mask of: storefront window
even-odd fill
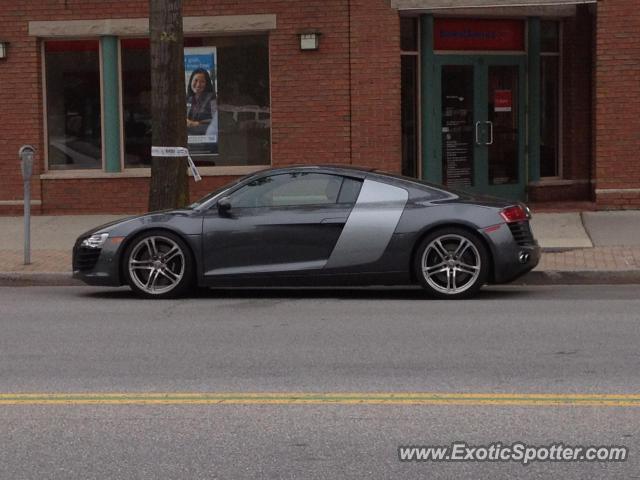
[[[400,19],[401,35],[401,51],[413,52],[418,50],[418,17],[403,17]]]
[[[541,60],[541,72],[542,76],[541,89],[541,156],[540,160],[541,172],[541,177],[553,177],[559,175],[559,137],[558,133],[559,129],[559,93],[560,89],[559,80],[559,56],[543,56]]]
[[[541,51],[549,53],[555,52],[559,52],[560,39],[559,30],[559,23],[555,21],[542,21],[541,24]]]
[[[406,176],[415,177],[419,176],[418,163],[418,120],[419,116],[418,109],[418,63],[419,59],[418,48],[419,29],[417,17],[402,17],[401,22],[401,118],[402,140],[402,174]]]
[[[101,108],[99,50],[99,41],[95,41],[49,41],[45,43],[46,94],[47,100],[48,165],[49,169],[85,169],[102,168]]]
[[[404,55],[401,58],[401,78],[402,144],[402,174],[406,176],[418,177],[417,160],[417,139],[418,117],[417,107],[418,77],[418,56]]]
[[[185,118],[187,122],[189,149],[196,164],[202,166],[270,165],[270,108],[269,83],[268,38],[263,36],[244,36],[240,37],[201,38],[185,38],[185,91],[186,95]],[[125,167],[149,166],[150,162],[151,132],[150,101],[150,73],[149,44],[147,39],[122,40],[123,113],[125,136]]]
[[[560,94],[561,88],[560,65],[560,27],[558,22],[546,21],[542,23],[542,30],[541,81],[541,139],[540,162],[540,177],[556,177],[560,175],[560,151],[559,147],[560,113]]]
[[[151,161],[151,92],[150,69],[149,39],[123,39],[121,43],[122,87],[122,110],[124,137],[124,163],[126,168],[149,166]]]
[[[442,140],[443,184],[451,187],[464,188],[474,186],[476,179],[474,179],[474,132],[474,67],[470,65],[444,65],[441,70],[441,83],[442,87],[441,96],[442,120],[441,130]]]

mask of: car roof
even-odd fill
[[[381,177],[387,181],[403,184],[406,187],[411,187],[421,189],[429,188],[438,190],[444,193],[449,193],[440,186],[416,179],[369,167],[337,164],[329,164],[325,165],[320,164],[316,165],[294,165],[268,168],[256,172],[248,178],[253,178],[266,175],[290,173],[293,172],[313,172],[335,174],[357,177],[363,179],[371,175]]]
[[[348,172],[356,173],[368,173],[376,171],[372,168],[359,166],[339,164],[328,164],[306,165],[301,164],[299,165],[291,165],[269,168],[255,173],[269,173],[297,171],[318,171],[316,170],[325,171],[350,173]]]
[[[293,165],[269,168],[256,172],[253,176],[259,176],[273,174],[293,172],[317,172],[339,174],[349,176],[355,176],[359,178],[363,178],[372,175],[385,178],[387,181],[398,182],[415,187],[423,189],[429,187],[442,190],[442,187],[416,179],[369,167],[337,164],[320,164],[316,165]]]

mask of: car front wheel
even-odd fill
[[[416,276],[429,295],[436,298],[449,299],[467,298],[475,295],[486,282],[489,265],[486,247],[478,237],[464,229],[451,227],[439,230],[428,235],[421,243],[417,251],[414,267]]]
[[[127,248],[124,259],[124,269],[127,282],[134,292],[141,296],[148,298],[173,298],[181,295],[190,287],[193,274],[193,263],[190,252],[181,238],[169,232],[147,232],[135,239]]]

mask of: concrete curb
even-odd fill
[[[629,270],[607,271],[590,270],[586,271],[533,271],[513,282],[514,285],[587,285],[610,284],[624,285],[627,284],[640,284],[640,270]]]
[[[640,270],[612,271],[533,271],[511,283],[515,285],[579,285],[616,284],[620,285],[629,284],[640,284]],[[80,286],[85,284],[79,280],[72,278],[71,272],[0,272],[0,287],[53,286]]]
[[[570,247],[541,247],[541,252],[544,253],[562,253],[571,251],[582,250],[590,250],[594,247],[577,247],[574,246]]]
[[[7,286],[15,287],[22,286],[75,286],[84,285],[82,281],[72,278],[72,272],[0,272],[0,287]]]

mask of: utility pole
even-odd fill
[[[152,146],[157,147],[187,147],[186,114],[182,13],[182,0],[149,0],[150,14],[151,83],[152,95]],[[149,201],[149,211],[183,207],[189,203],[189,189],[186,157],[152,156]]]

